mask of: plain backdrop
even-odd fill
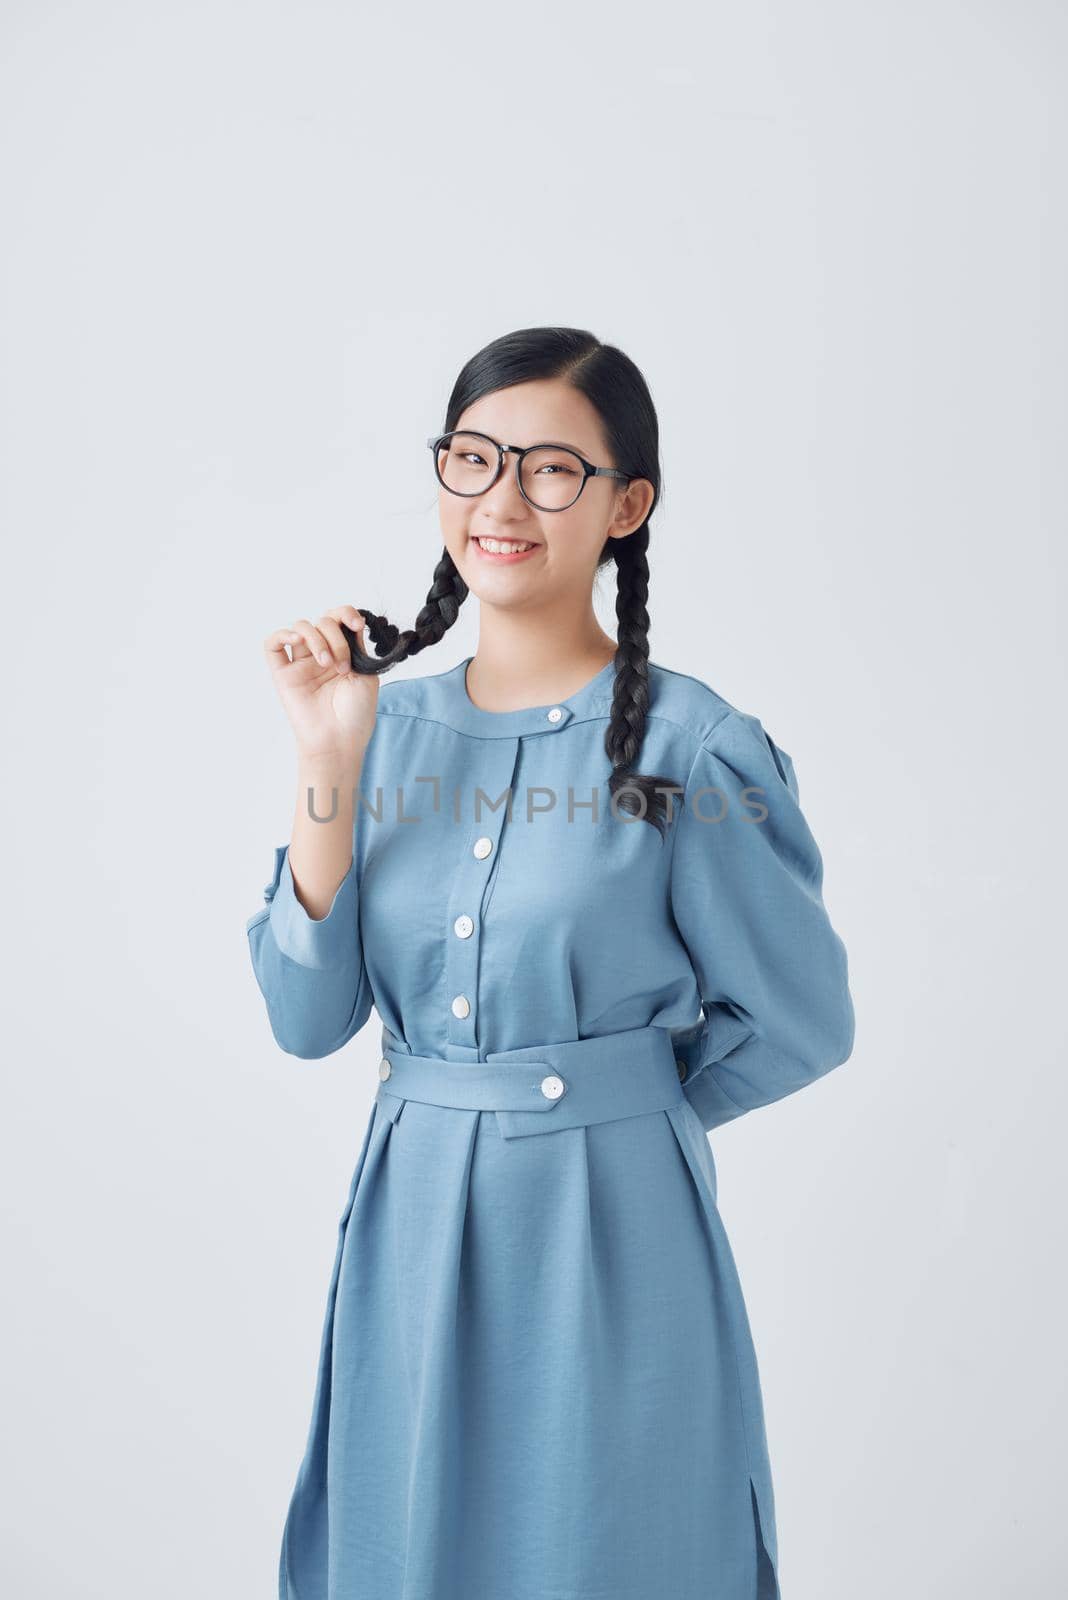
[[[3,1394],[1,1588],[23,1600],[263,1600],[274,1594],[281,1525],[305,1440],[337,1224],[376,1084],[379,1018],[333,1058],[303,1063],[274,1046],[245,942],[296,800],[292,740],[260,654],[268,630],[349,600],[411,626],[442,545],[428,450],[458,369],[489,339],[535,323],[574,324],[624,348],[646,373],[660,414],[666,488],[651,534],[651,654],[755,714],[795,761],[803,808],[825,856],[825,902],[847,946],[858,1022],[853,1058],[823,1080],[712,1135],[724,1215],[747,1295],[763,1380],[788,1600],[982,1600],[1055,1591],[1068,1569],[1064,1513],[1065,739],[1066,16],[1039,0],[691,4],[383,9],[320,3],[6,4],[0,11],[0,413],[4,596]],[[399,670],[443,671],[478,647],[475,596],[441,646]],[[613,628],[614,587],[601,580],[598,613]]]

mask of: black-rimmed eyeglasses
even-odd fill
[[[452,493],[466,497],[481,495],[496,483],[504,468],[506,451],[514,453],[517,483],[525,500],[537,510],[562,511],[574,505],[590,477],[601,476],[629,482],[632,476],[615,468],[595,466],[569,447],[547,443],[524,448],[501,444],[490,436],[467,429],[432,437],[426,442],[434,455],[435,472],[441,485]]]

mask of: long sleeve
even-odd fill
[[[849,1058],[853,1048],[855,1023],[845,947],[831,924],[822,897],[823,862],[799,804],[797,780],[790,757],[777,747],[755,716],[732,710],[705,738],[694,758],[677,819],[671,882],[672,910],[698,979],[704,1019],[681,1044],[688,1069],[683,1086],[706,1131],[796,1091]]]
[[[363,959],[358,917],[358,896],[355,858],[337,890],[329,911],[323,919],[311,919],[296,894],[288,857],[288,845],[277,846],[274,876],[263,892],[266,905],[246,922],[253,971],[266,1004],[271,1028],[278,1045],[288,1053],[306,1059],[320,1058],[335,1052],[357,1033],[369,1017],[373,996]]]

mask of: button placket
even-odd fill
[[[460,797],[466,829],[456,826],[463,838],[446,912],[446,923],[442,933],[445,943],[446,1039],[452,1045],[477,1048],[478,1022],[478,987],[483,931],[483,913],[507,819],[508,798],[505,792],[513,783],[519,751],[519,738],[491,740],[479,748],[480,759],[470,765],[474,776],[465,783]],[[475,795],[480,788],[491,803],[505,793],[501,806],[495,810],[483,803],[479,815],[475,811]]]

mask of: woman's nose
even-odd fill
[[[514,506],[518,504],[525,511],[529,510],[527,503],[521,494],[517,480],[516,459],[514,455],[506,451],[500,473],[494,483],[480,498],[484,504]]]

